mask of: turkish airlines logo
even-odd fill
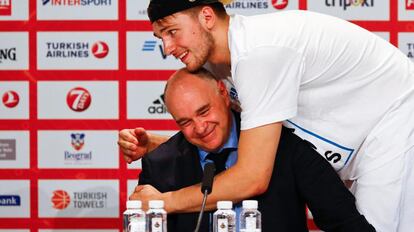
[[[70,197],[68,193],[66,191],[62,190],[55,190],[51,199],[53,206],[53,208],[60,210],[62,210],[68,207],[70,203]]]
[[[272,0],[272,4],[275,9],[281,10],[287,7],[288,3],[288,0]]]
[[[17,92],[11,90],[6,92],[5,92],[2,97],[2,101],[5,106],[9,108],[13,108],[17,106],[19,102],[19,94],[18,96]]]
[[[91,102],[91,95],[88,90],[85,89],[81,87],[75,87],[68,92],[67,97],[67,103],[70,108],[74,111],[79,112],[85,111],[90,106]]]
[[[107,44],[106,43],[102,41],[97,41],[99,42],[94,43],[92,47],[92,52],[95,57],[99,59],[101,59],[107,56],[109,52],[109,48]]]
[[[11,9],[11,4],[12,4],[11,0],[0,0],[0,16],[10,16],[12,12]]]
[[[406,0],[406,9],[409,10],[414,10],[414,0]]]

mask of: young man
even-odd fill
[[[230,101],[227,90],[222,81],[215,80],[211,73],[203,69],[193,74],[182,68],[169,79],[165,93],[165,103],[181,131],[142,159],[142,172],[139,178],[138,193],[144,188],[156,191],[153,187],[162,192],[174,191],[200,182],[202,178],[202,168],[206,162],[213,161],[216,165],[216,170],[224,170],[234,164],[237,159],[237,142],[240,129],[240,122],[239,113],[232,113],[230,109]],[[357,231],[366,232],[375,230],[356,209],[354,197],[346,188],[331,166],[305,141],[296,136],[288,129],[283,127],[275,162],[275,170],[272,174],[267,192],[256,197],[259,203],[259,209],[262,213],[262,231],[296,232],[307,231],[306,221],[305,202],[309,206],[319,227],[325,231]],[[198,213],[168,214],[168,231],[173,232],[193,231],[196,226]],[[205,215],[200,231],[212,231],[209,215]],[[130,198],[133,199],[136,195],[132,194]]]
[[[221,199],[247,198],[266,191],[272,171],[282,124],[295,129],[295,133],[312,143],[317,151],[331,163],[343,180],[353,182],[351,189],[357,200],[357,207],[379,231],[411,231],[413,226],[414,210],[414,166],[414,64],[395,47],[371,33],[353,24],[330,16],[304,11],[291,11],[247,17],[227,15],[222,4],[214,0],[152,0],[148,9],[155,35],[163,40],[166,53],[179,58],[191,72],[206,64],[218,76],[230,74],[238,93],[242,109],[239,148],[239,158],[236,164],[217,179],[214,186],[216,192],[209,198],[209,204]],[[194,210],[202,198],[194,186],[165,196],[171,211]],[[123,133],[120,143],[127,155],[134,155],[130,142],[136,143],[132,134]],[[250,165],[254,159],[257,169]],[[147,198],[144,191],[142,197]]]

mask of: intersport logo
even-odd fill
[[[9,108],[13,108],[17,106],[19,102],[20,99],[18,93],[12,90],[8,90],[10,91],[5,92],[2,97],[2,101],[4,105],[5,106]]]
[[[67,104],[69,108],[76,112],[81,112],[87,110],[91,103],[91,95],[87,89],[80,87],[75,87],[68,92],[67,97]]]
[[[12,8],[12,0],[0,0],[0,16],[11,16],[12,12],[11,10]]]
[[[42,0],[42,4],[44,5],[61,6],[91,6],[89,5],[96,6],[107,6],[112,4],[111,0]]]
[[[345,11],[350,7],[374,7],[374,0],[325,0],[325,5],[328,7],[340,7]]]
[[[414,10],[414,0],[406,0],[406,10]]]

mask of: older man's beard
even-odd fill
[[[209,58],[214,45],[214,39],[212,35],[208,32],[202,29],[201,30],[201,36],[202,40],[201,45],[198,49],[198,53],[192,53],[194,54],[198,54],[194,56],[194,62],[187,65],[187,69],[191,72],[193,72],[197,70],[203,66],[208,60],[208,58]]]

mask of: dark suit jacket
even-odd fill
[[[267,232],[275,231],[284,232],[308,231],[305,210],[305,202],[313,213],[315,223],[324,231],[345,232],[376,231],[356,209],[354,196],[348,191],[328,162],[324,159],[305,141],[296,136],[288,128],[283,128],[272,175],[267,192],[255,198],[259,201],[259,209],[262,214],[262,231]],[[183,134],[179,132],[152,152],[145,156],[142,161],[142,171],[140,175],[139,184],[150,184],[162,192],[173,191],[201,182],[202,176],[202,170],[199,160],[198,149],[184,138]],[[179,232],[194,231],[199,213],[187,213],[185,214],[168,214],[168,232]],[[208,231],[208,216],[204,215],[200,231]]]

